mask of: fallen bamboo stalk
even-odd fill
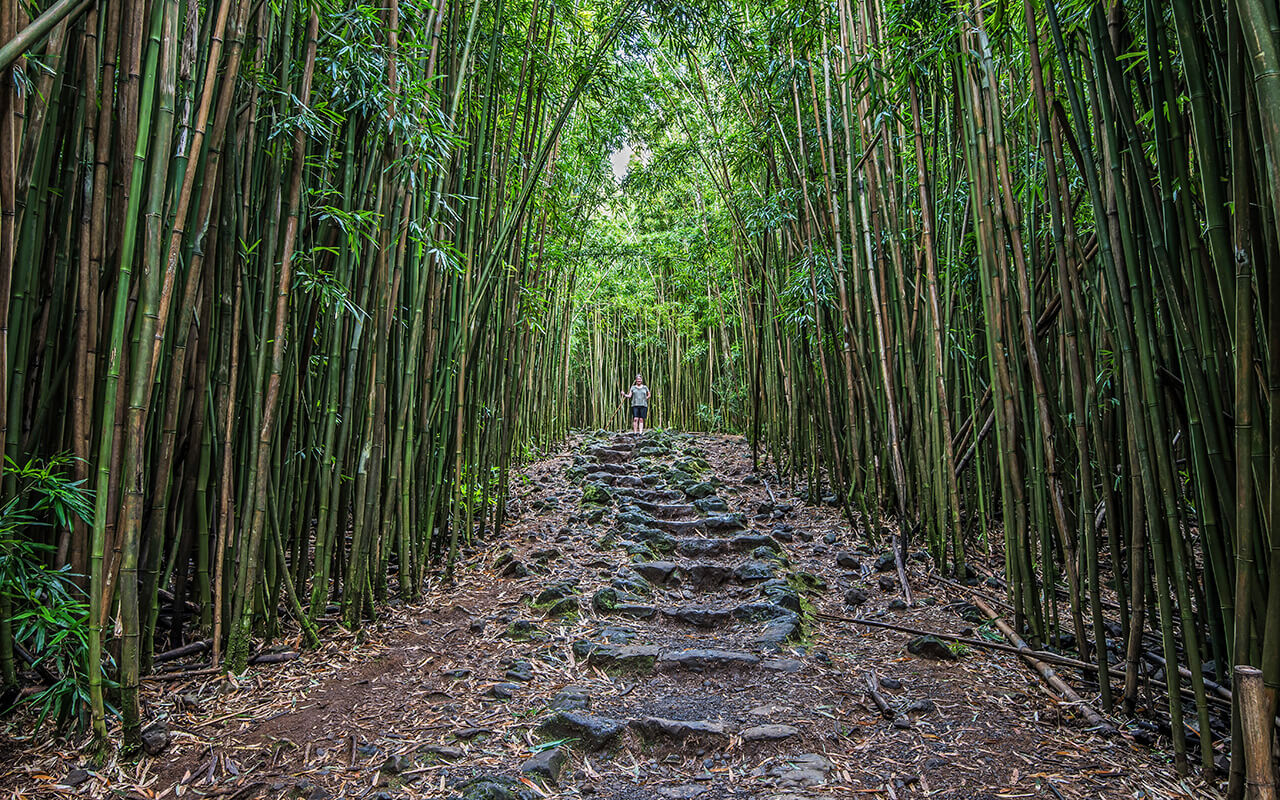
[[[200,640],[155,655],[153,659],[153,663],[161,663],[205,652],[211,647],[211,640]]]
[[[1085,670],[1093,670],[1094,666],[1079,660],[1049,652],[1032,650],[1028,648],[1026,652],[1011,645],[970,637],[927,630],[878,620],[844,617],[816,612],[815,617],[830,621],[852,623],[916,635],[930,636],[971,646],[1019,655],[1024,655],[1029,652],[1039,659]]]
[[[1011,644],[1018,648],[1019,653],[1024,659],[1045,681],[1048,685],[1073,705],[1079,708],[1091,725],[1106,733],[1114,733],[1114,728],[1099,712],[1087,703],[1067,684],[1063,681],[1037,652],[1031,649],[1019,635],[987,604],[976,594],[971,593],[972,602],[993,622]]]
[[[867,672],[866,677],[868,684],[868,693],[883,718],[891,720],[897,716],[879,690],[879,680],[874,670]]]

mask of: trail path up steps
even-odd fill
[[[891,531],[854,530],[829,498],[809,498],[751,472],[748,444],[739,437],[651,432],[639,437],[601,432],[576,436],[563,451],[516,472],[503,535],[464,546],[457,582],[435,585],[420,606],[392,604],[354,637],[329,627],[323,649],[231,682],[219,676],[147,683],[146,707],[174,732],[166,753],[127,771],[99,769],[68,750],[32,767],[78,785],[70,794],[103,796],[135,781],[135,796],[405,800],[537,800],[544,797],[614,800],[835,800],[840,799],[1214,797],[1176,776],[1131,734],[1105,737],[1090,728],[1071,706],[1056,703],[1023,664],[1007,653],[909,645],[910,635],[839,623],[814,614],[879,617],[922,629],[970,636],[982,618],[959,591],[931,579],[928,555],[913,551],[907,565],[920,602],[908,608],[901,598],[892,555],[867,543],[890,540]]]

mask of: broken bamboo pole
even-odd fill
[[[1113,726],[1055,673],[1052,667],[1036,654],[1025,642],[981,597],[971,593],[971,602],[990,619],[1024,659],[1053,690],[1057,692],[1072,705],[1078,707],[1091,725],[1106,733],[1114,732]]]
[[[1271,751],[1271,744],[1273,723],[1274,691],[1265,686],[1261,670],[1251,666],[1239,665],[1234,669],[1235,679],[1234,684],[1240,709],[1245,759],[1247,800],[1276,800],[1276,779]]]

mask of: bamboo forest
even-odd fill
[[[635,0],[0,0],[0,796],[127,798],[763,798],[1276,798],[1280,755],[1280,285],[1269,269],[1280,264],[1280,5],[1272,0]]]

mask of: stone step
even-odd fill
[[[660,613],[669,620],[701,628],[719,628],[738,622],[756,622],[780,620],[799,621],[799,617],[795,612],[776,603],[764,601],[754,601],[730,606],[717,606],[701,604],[688,604],[661,608]]]
[[[728,731],[723,722],[702,720],[676,720],[657,717],[646,717],[631,722],[632,727],[647,739],[665,738],[680,741],[687,739],[727,739]]]
[[[634,525],[658,529],[679,536],[686,536],[697,533],[726,536],[747,529],[746,520],[742,514],[714,514],[700,519],[680,520],[660,517],[640,510],[623,511],[618,516],[619,523],[626,525]]]
[[[632,456],[632,449],[629,447],[624,447],[620,445],[612,446],[596,446],[591,448],[587,451],[587,455],[592,458],[601,463],[619,463],[630,460]]]
[[[697,509],[691,504],[667,504],[636,500],[632,504],[652,517],[661,520],[675,520],[682,517],[691,517],[697,515]]]
[[[681,555],[693,558],[710,558],[733,552],[748,552],[762,546],[776,552],[781,552],[781,545],[770,536],[759,534],[741,534],[730,539],[717,539],[695,536],[678,537],[674,541],[674,550]]]
[[[704,672],[714,670],[753,667],[761,664],[762,660],[758,655],[743,651],[711,647],[677,649],[673,650],[654,645],[628,645],[620,646],[580,640],[574,644],[575,653],[580,657],[585,656],[587,664],[607,671],[641,673],[655,671],[672,672],[677,671]],[[766,663],[772,671],[780,671],[772,661]]]
[[[641,501],[653,503],[660,503],[664,501],[672,501],[684,499],[684,494],[676,489],[629,488],[620,492],[619,497],[634,501]]]
[[[616,475],[609,472],[597,471],[587,475],[585,479],[588,482],[598,482],[612,487],[633,488],[640,488],[644,486],[641,477],[633,475]]]
[[[630,465],[622,463],[603,462],[605,463],[597,463],[589,465],[590,471],[594,473],[604,472],[616,475],[623,475],[631,473],[633,469]]]
[[[698,649],[694,648],[662,653],[658,658],[656,664],[657,669],[665,671],[680,669],[699,672],[711,669],[720,669],[753,666],[759,664],[761,659],[756,655],[746,652],[718,649]]]

